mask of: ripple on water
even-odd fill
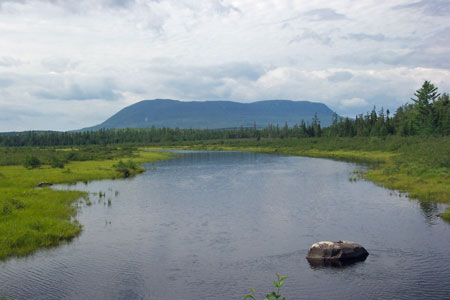
[[[29,258],[9,260],[0,264],[0,291],[18,299],[240,299],[253,287],[260,296],[269,291],[276,272],[290,277],[285,281],[284,294],[288,299],[445,299],[450,293],[450,226],[431,216],[436,207],[424,206],[365,181],[349,182],[348,177],[358,166],[351,164],[327,160],[234,152],[230,153],[191,153],[181,158],[154,164],[158,169],[127,180],[107,180],[75,185],[69,188],[93,192],[108,191],[114,199],[110,207],[94,201],[77,216],[84,230],[80,237],[61,247],[41,251]],[[365,261],[342,268],[311,267],[305,258],[308,248],[317,241],[340,239],[355,241],[365,246],[370,254]]]

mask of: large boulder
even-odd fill
[[[369,254],[364,247],[356,243],[347,241],[340,241],[336,242],[322,241],[312,245],[306,257],[310,262],[325,261],[347,261],[364,260]]]

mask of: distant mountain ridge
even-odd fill
[[[47,130],[27,130],[23,131],[16,131],[4,132],[0,132],[0,135],[15,135],[20,134],[33,133],[38,135],[41,134],[57,133],[61,133],[63,131]]]
[[[311,121],[316,112],[323,127],[331,124],[333,111],[324,104],[306,101],[276,100],[267,100],[250,103],[244,103],[228,101],[183,101],[167,99],[156,99],[154,100],[144,100],[124,108],[102,123],[95,126],[81,129],[82,131],[115,128],[138,128],[151,127],[182,128],[215,129],[243,127],[252,127],[255,123],[257,127],[265,127],[270,124],[283,126],[286,122],[289,126],[299,124],[303,119],[306,123]]]

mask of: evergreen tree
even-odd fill
[[[435,121],[433,107],[437,98],[441,95],[437,92],[438,88],[433,85],[430,81],[425,81],[420,89],[417,90],[415,94],[414,94],[416,98],[411,98],[414,102],[414,112],[419,126],[422,132],[427,133],[432,133],[434,130]]]

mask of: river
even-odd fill
[[[353,172],[365,168],[360,165],[324,159],[235,152],[185,152],[183,157],[146,165],[148,172],[129,179],[96,181],[55,187],[61,189],[73,189],[89,191],[89,201],[82,201],[76,218],[84,227],[79,237],[61,246],[40,251],[26,258],[14,258],[0,263],[0,291],[16,299],[241,299],[252,287],[260,297],[271,291],[276,272],[288,276],[281,292],[289,299],[444,299],[450,295],[450,226],[434,215],[445,208],[435,204],[425,205],[392,191],[363,180],[351,181]],[[348,240],[362,244],[371,253],[365,261],[341,268],[311,266],[305,258],[311,244],[323,240]],[[99,198],[100,191],[106,195]]]

